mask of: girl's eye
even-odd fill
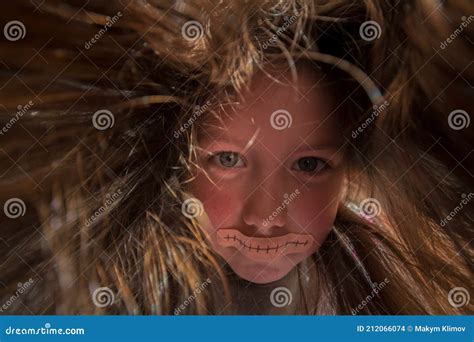
[[[229,152],[225,151],[227,152],[221,152],[217,153],[212,156],[213,162],[217,163],[220,166],[226,168],[232,168],[245,167],[244,163],[243,158],[240,154],[233,152]]]
[[[319,158],[313,157],[305,157],[298,159],[293,167],[296,170],[311,173],[316,173],[320,172],[326,168],[327,166],[328,168],[328,163],[325,161]]]

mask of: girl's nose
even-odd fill
[[[248,195],[244,202],[243,213],[243,220],[248,225],[252,225],[261,230],[268,229],[275,227],[282,227],[287,223],[288,209],[284,200],[285,198],[281,183],[274,179],[266,179],[255,186]]]

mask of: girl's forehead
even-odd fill
[[[241,101],[237,104],[224,105],[217,113],[220,119],[213,124],[207,125],[207,134],[211,136],[227,134],[245,136],[252,135],[258,129],[260,136],[264,135],[272,139],[280,139],[291,136],[303,139],[309,138],[316,133],[320,136],[334,135],[338,133],[337,114],[339,105],[335,103],[334,96],[323,77],[313,72],[299,72],[297,79],[293,79],[290,71],[271,74],[273,79],[262,73],[257,74],[252,81],[250,89],[242,94]]]

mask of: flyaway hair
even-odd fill
[[[385,278],[390,281],[357,314],[473,314],[472,301],[461,307],[450,303],[450,291],[461,286],[473,295],[473,203],[465,200],[473,193],[472,126],[454,130],[449,114],[459,109],[472,116],[474,24],[469,24],[474,10],[472,1],[161,1],[18,1],[2,3],[1,24],[16,20],[23,24],[25,35],[21,40],[4,33],[0,41],[0,202],[5,208],[0,214],[0,303],[10,302],[7,312],[29,314],[171,314],[187,299],[183,314],[227,314],[237,298],[222,260],[210,249],[196,221],[183,215],[181,209],[196,163],[196,132],[207,117],[219,119],[216,109],[224,103],[241,104],[241,96],[256,73],[271,68],[287,68],[296,79],[303,63],[324,72],[340,101],[349,167],[345,188],[346,198],[337,215],[335,228],[318,252],[311,257],[309,270],[298,270],[315,281],[298,283],[302,296],[295,299],[298,314],[350,314]],[[379,205],[377,219],[368,221],[350,209],[350,203],[360,204],[366,198],[376,199]],[[108,287],[111,293],[110,306],[96,305],[97,289]],[[16,300],[10,300],[19,284],[32,279],[34,283]],[[21,215],[7,214],[7,200],[16,199]],[[356,139],[350,135],[370,117],[374,120]],[[195,292],[208,278],[211,282],[197,296]],[[204,105],[203,114],[194,115]]]

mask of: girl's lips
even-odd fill
[[[304,234],[290,233],[282,236],[274,237],[251,237],[247,236],[235,229],[219,229],[217,232],[217,242],[222,246],[227,247],[231,246],[236,248],[248,258],[258,261],[275,259],[284,255],[296,253],[304,253],[310,250],[313,246],[314,238],[309,234]]]

